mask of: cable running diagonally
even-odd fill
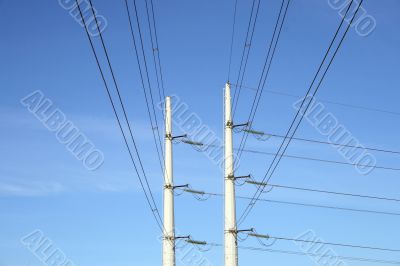
[[[297,137],[293,137],[292,139],[298,141],[308,142],[310,143],[323,144],[335,146],[340,147],[345,147],[350,148],[367,150],[379,152],[396,154],[400,154],[400,151],[386,149],[373,147],[367,147],[360,145],[356,145],[344,144],[327,141],[320,140],[308,138]],[[284,138],[285,136],[280,134],[268,133],[262,133],[263,136],[268,137]]]
[[[312,101],[310,101],[306,104],[304,110],[302,109],[307,100],[310,94],[313,99],[320,88],[320,86],[341,46],[360,8],[364,0],[361,0],[346,29],[330,60],[317,85],[313,93],[310,93],[313,86],[333,46],[345,20],[350,9],[353,3],[353,1],[349,3],[348,8],[333,38],[323,59],[313,80],[299,109],[288,130],[285,138],[282,142],[280,147],[276,154],[265,175],[262,182],[268,183],[278,166],[290,143],[292,138],[296,132],[300,124],[304,117],[301,114],[301,112],[306,113]],[[264,188],[259,188],[253,197],[254,199],[249,204],[239,219],[239,223],[242,223],[246,218],[254,206],[261,194]],[[298,117],[297,126],[295,124]],[[292,131],[293,126],[294,130]]]
[[[249,56],[251,50],[253,38],[258,17],[260,6],[261,0],[259,0],[255,12],[254,11],[255,4],[256,0],[253,0],[252,5],[250,16],[247,29],[245,41],[244,42],[239,71],[236,83],[239,84],[243,84],[244,77],[246,72]],[[235,114],[239,99],[241,90],[240,85],[236,91],[235,89],[233,100],[233,105],[232,118],[234,119]],[[252,20],[254,16],[254,21]],[[250,32],[250,37],[249,35]]]
[[[228,71],[227,80],[229,83],[230,78],[232,61],[233,49],[234,40],[236,23],[237,9],[238,4],[238,0],[235,0],[233,16],[233,21],[231,39],[229,56]]]
[[[338,260],[356,261],[367,262],[384,264],[395,265],[400,265],[400,261],[386,260],[370,258],[360,257],[339,256],[326,254],[327,253],[321,253],[303,252],[293,251],[274,249],[261,248],[248,246],[238,246],[239,249],[254,251],[274,253],[284,254],[287,255],[310,256],[318,258],[318,259],[323,258],[340,259]],[[218,243],[208,243],[206,244],[212,246],[217,247],[223,247],[223,245]]]
[[[328,209],[332,210],[341,211],[361,213],[365,213],[377,215],[400,216],[400,213],[396,212],[383,211],[366,209],[353,208],[343,207],[328,205],[317,204],[298,202],[290,201],[276,200],[263,198],[259,198],[258,201],[266,203],[278,204],[283,205],[287,205],[305,207],[324,209]],[[201,191],[191,190],[184,190],[182,191],[194,194],[221,197],[225,196],[221,193],[217,193]],[[236,199],[248,200],[252,200],[252,197],[242,196],[237,196]]]
[[[165,95],[165,91],[163,83],[162,72],[161,62],[159,57],[159,50],[155,19],[153,5],[152,0],[146,0],[145,2],[146,8],[146,12],[151,44],[152,48],[153,63],[154,63],[156,78],[159,97],[159,103],[163,102],[166,97]],[[149,6],[149,1],[151,2],[150,5],[150,9]],[[153,30],[154,32],[154,39],[153,36]],[[157,54],[158,56],[156,56],[156,52]]]
[[[96,51],[92,40],[89,33],[85,19],[83,14],[78,0],[75,0],[83,23],[85,31],[91,47],[97,65],[108,96],[110,102],[120,130],[124,140],[124,143],[126,147],[133,165],[140,184],[145,195],[146,200],[150,208],[156,222],[161,231],[163,230],[162,220],[153,196],[153,194],[146,175],[141,177],[131,149],[128,143],[128,139],[123,129],[123,127],[117,112],[116,107],[109,88],[102,68]],[[118,86],[114,76],[113,76],[115,88],[116,88],[120,101],[121,106],[124,111],[125,122],[127,123],[129,131],[130,136],[133,142],[136,154],[141,168],[143,173],[145,173],[143,165],[140,159],[139,151],[138,150],[132,132],[129,121],[126,114],[119,92]],[[94,17],[96,21],[97,29],[102,41],[106,54],[108,55],[107,50],[104,44],[96,17],[94,13],[93,5],[91,0],[89,0]],[[109,68],[112,69],[111,64],[108,57]]]
[[[160,167],[162,172],[164,172],[164,157],[159,129],[157,121],[157,117],[155,112],[154,103],[150,85],[148,88],[151,100],[149,100],[148,94],[146,90],[145,80],[139,54],[138,48],[136,43],[136,39],[133,26],[132,17],[129,9],[128,0],[124,0],[125,2],[125,6],[127,13],[132,40],[134,48],[135,54],[140,76],[141,83],[145,99],[148,116],[150,121],[151,129],[156,150]],[[151,112],[150,103],[152,104],[153,109],[154,120]],[[148,76],[148,82],[150,82],[146,67],[147,78]],[[137,17],[138,26],[140,26],[139,22]],[[142,47],[142,51],[144,54],[143,45]],[[157,130],[157,135],[154,130]],[[135,8],[136,11],[136,5]]]
[[[322,103],[326,103],[339,106],[355,109],[360,110],[387,114],[400,116],[400,112],[378,108],[366,106],[352,104],[335,101],[329,100],[320,99],[318,100]],[[286,92],[279,91],[270,89],[263,90],[267,93],[272,94],[298,99],[298,100],[302,99],[302,96]],[[240,87],[243,88],[250,90],[256,91],[258,89],[244,85],[241,85]],[[240,86],[238,84],[231,84],[232,87],[236,88]]]
[[[282,20],[281,19],[282,10],[284,6],[285,1],[283,0],[277,20],[274,31],[268,50],[267,55],[260,78],[256,94],[253,100],[252,107],[251,107],[248,119],[248,124],[246,128],[249,129],[254,120],[265,85],[267,80],[276,50],[281,34],[291,0],[288,0],[285,8]],[[239,161],[242,154],[241,150],[245,148],[248,136],[246,132],[242,136],[241,141],[239,147],[239,151],[237,157]],[[279,25],[280,20],[281,21],[280,26]],[[274,39],[277,35],[276,40]],[[279,30],[278,31],[278,26],[279,26]]]

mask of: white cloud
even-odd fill
[[[25,197],[42,196],[46,196],[59,193],[64,191],[67,189],[59,183],[55,182],[33,182],[21,180],[17,182],[10,182],[0,181],[0,196],[14,196]]]

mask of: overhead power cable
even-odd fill
[[[284,6],[285,0],[282,0],[282,2],[277,20],[275,26],[274,30],[273,35],[269,44],[267,54],[259,81],[256,94],[253,100],[251,108],[249,113],[248,120],[248,124],[247,129],[249,129],[253,122],[255,118],[258,108],[270,71],[271,67],[275,54],[277,46],[279,42],[283,26],[286,20],[287,12],[291,2],[291,0],[287,0],[286,4],[287,3],[283,13],[282,20],[281,17]],[[237,157],[239,161],[242,155],[241,150],[245,148],[248,136],[245,132],[242,136]],[[276,40],[274,39],[276,35]]]
[[[357,261],[375,263],[394,265],[400,265],[400,261],[378,259],[361,257],[356,257],[344,256],[332,255],[324,253],[301,252],[284,250],[274,249],[263,248],[247,246],[238,246],[239,249],[254,251],[263,252],[276,253],[289,255],[308,256],[319,258],[328,258],[341,260],[352,261]],[[207,244],[216,247],[223,247],[223,245],[218,243],[209,243]]]
[[[236,83],[242,85],[246,72],[249,56],[252,46],[252,42],[255,30],[259,12],[261,0],[259,0],[257,5],[255,11],[254,11],[256,0],[253,0],[248,24],[247,31],[244,43],[238,75]],[[241,90],[240,85],[236,91],[235,89],[233,100],[233,106],[232,117],[234,118],[240,95]],[[254,16],[254,21],[253,19]]]
[[[318,99],[321,103],[325,103],[335,105],[341,106],[349,108],[367,111],[373,112],[384,113],[394,115],[399,115],[400,117],[400,112],[393,111],[384,109],[352,104],[335,101],[323,99]],[[288,97],[297,99],[298,100],[302,99],[303,98],[299,95],[289,93],[276,90],[267,89],[263,90],[267,93],[272,94]],[[240,85],[240,88],[243,88],[255,91],[258,89],[251,87],[243,85]],[[239,84],[230,84],[235,88],[239,88]]]
[[[150,0],[152,17],[153,25],[154,28],[155,42],[157,49],[157,56],[159,67],[159,71],[161,84],[164,100],[166,97],[164,81],[164,78],[162,68],[160,52],[160,46],[158,40],[157,25],[156,27],[155,13],[154,9],[153,0]]]
[[[285,157],[285,158],[298,159],[312,161],[327,163],[344,165],[348,165],[366,168],[377,169],[389,170],[394,171],[400,171],[400,168],[393,167],[387,166],[375,165],[371,165],[356,163],[347,162],[339,161],[324,159],[309,157],[304,156],[300,156],[284,154],[278,154],[278,156]],[[245,149],[244,152],[274,156],[276,156],[276,153],[267,152],[248,149]]]
[[[370,195],[357,194],[353,193],[347,193],[343,192],[331,191],[316,189],[300,187],[289,186],[285,185],[275,184],[269,184],[266,186],[272,186],[270,187],[278,188],[303,191],[319,193],[336,195],[353,197],[370,199],[377,200],[400,202],[400,199],[396,198],[383,197]]]
[[[230,78],[232,61],[233,49],[234,40],[235,32],[236,20],[237,12],[238,0],[235,0],[233,16],[233,21],[231,39],[229,56],[228,71],[227,81],[229,82]]]
[[[273,236],[269,236],[270,239],[282,240],[289,241],[300,242],[316,244],[321,244],[325,245],[336,246],[352,248],[365,249],[382,251],[393,252],[400,252],[400,249],[394,249],[377,247],[358,245],[349,244],[337,243],[328,242],[303,239],[295,238],[283,237]]]
[[[153,194],[146,175],[144,169],[143,165],[140,158],[140,154],[136,145],[128,118],[120,95],[119,88],[114,75],[112,69],[111,63],[109,59],[107,50],[105,46],[101,31],[99,30],[99,26],[94,10],[92,0],[89,0],[90,6],[92,12],[96,22],[97,28],[103,48],[107,58],[108,65],[112,74],[113,79],[114,83],[122,109],[124,113],[124,117],[128,127],[130,136],[133,143],[134,147],[143,175],[143,178],[140,174],[131,149],[128,143],[128,139],[125,133],[121,122],[113,99],[109,88],[102,68],[96,51],[88,30],[87,25],[78,0],[75,0],[81,17],[88,40],[101,76],[103,82],[106,89],[107,95],[112,107],[115,116],[120,130],[124,140],[124,143],[126,147],[136,174],[152,214],[159,228],[163,232],[163,225],[160,213],[154,199]]]
[[[350,261],[358,261],[363,262],[383,264],[394,265],[400,265],[400,261],[388,260],[373,258],[359,257],[343,256],[335,255],[331,253],[323,252],[325,253],[305,252],[297,251],[293,251],[278,249],[265,248],[248,246],[243,246],[239,245],[238,248],[244,250],[259,252],[264,252],[289,255],[305,256],[309,256],[314,257],[320,259],[326,259],[326,258],[330,259]],[[212,242],[208,242],[202,241],[200,245],[207,245],[211,247],[217,247],[219,248],[224,246],[223,244]],[[186,242],[190,243],[189,241]]]
[[[145,62],[145,70],[147,74],[148,89],[150,96],[150,101],[146,89],[145,80],[141,64],[140,59],[138,48],[136,43],[136,39],[134,31],[132,18],[131,13],[129,9],[128,0],[124,0],[125,2],[125,6],[129,23],[129,27],[131,35],[134,48],[135,54],[140,76],[141,83],[145,99],[147,110],[152,132],[154,144],[155,145],[159,163],[162,174],[164,171],[164,167],[163,163],[164,161],[164,157],[161,140],[155,109],[154,104],[150,82],[147,68],[147,64]],[[134,4],[136,17],[137,26],[140,27],[140,22],[139,24],[137,9],[136,5],[136,1],[134,0]],[[145,57],[143,43],[141,40],[142,54]],[[150,106],[151,104],[154,117],[154,122],[153,119],[152,114]],[[153,131],[156,130],[157,134]],[[140,32],[140,40],[141,38],[141,34]]]
[[[334,164],[343,165],[347,165],[365,168],[376,169],[395,171],[400,171],[400,168],[393,167],[389,166],[377,165],[372,165],[357,163],[348,162],[317,158],[311,157],[294,155],[284,154],[278,154],[281,156],[286,158],[302,160]],[[212,147],[222,149],[224,146],[209,144],[204,144],[199,142],[187,141],[182,141],[183,143],[195,146],[199,146],[203,148]],[[276,153],[258,150],[250,149],[242,149],[241,151],[243,152],[257,154],[272,156],[276,156]],[[239,151],[238,147],[233,149],[236,151]],[[202,149],[197,149],[198,151],[202,151]]]
[[[276,204],[297,206],[317,208],[328,209],[342,211],[354,212],[374,214],[380,215],[399,216],[400,216],[400,213],[394,212],[379,211],[375,210],[364,209],[350,208],[334,206],[315,204],[305,203],[290,201],[275,200],[271,199],[259,198],[260,203],[261,202],[270,203]],[[182,191],[189,193],[193,193],[204,196],[206,195],[220,197],[225,196],[221,193],[216,193],[194,190],[188,190],[186,189]],[[236,196],[237,199],[250,200],[252,200],[252,197],[240,196]]]
[[[308,96],[314,97],[318,91],[323,81],[339,50],[362,4],[364,0],[361,0],[354,14],[336,48],[318,83],[313,93],[311,93],[312,88],[319,75],[322,68],[326,60],[342,26],[353,2],[350,2],[346,13],[343,17],[341,22],[337,30],[317,71],[302,103],[286,134],[285,138],[282,142],[281,145],[267,171],[262,181],[268,183],[272,177],[279,164],[291,141],[291,139],[295,134],[301,123],[304,117],[301,115],[301,111],[306,114],[311,102],[306,103]],[[242,214],[239,219],[239,225],[243,222],[251,211],[256,203],[262,192],[263,188],[259,188],[252,198],[255,198],[251,201]],[[300,118],[295,126],[295,124],[298,117]],[[303,109],[303,105],[305,105],[304,111]],[[286,142],[287,138],[289,140]],[[294,130],[292,131],[293,126]]]
[[[137,7],[136,0],[133,0],[135,14],[137,27],[138,29],[140,44],[143,59],[144,63],[144,67],[146,75],[147,83],[148,85],[151,102],[155,125],[155,130],[157,131],[158,137],[161,153],[161,157],[163,157],[163,147],[160,134],[155,107],[154,99],[152,91],[152,87],[149,74],[148,67],[145,50],[144,49],[144,45],[141,28],[139,20],[139,16]]]
[[[162,70],[161,62],[159,54],[160,53],[159,48],[155,18],[154,11],[153,0],[146,0],[145,2],[148,26],[150,34],[150,37],[152,49],[153,60],[157,82],[158,91],[159,95],[159,99],[160,103],[163,102],[166,97],[165,92]],[[153,30],[154,32],[154,39],[153,36]],[[150,6],[149,4],[148,2],[150,2]]]
[[[340,147],[345,147],[359,149],[381,152],[387,153],[400,154],[400,151],[391,150],[387,149],[371,147],[367,147],[360,145],[354,145],[337,143],[328,141],[318,140],[314,139],[297,137],[293,137],[292,140],[307,142],[313,143],[330,145]],[[285,138],[285,136],[280,134],[276,134],[260,132],[256,132],[256,134],[259,134],[263,136],[268,137]],[[252,134],[251,130],[248,130],[248,133]]]

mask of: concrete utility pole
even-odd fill
[[[164,199],[163,203],[164,217],[163,249],[163,266],[175,266],[175,237],[174,214],[174,197],[173,174],[172,149],[172,129],[171,106],[171,97],[166,97],[165,106],[165,128],[166,132],[165,139],[165,162],[164,185]]]
[[[230,85],[228,82],[225,87],[225,103],[224,110],[225,114],[224,118],[225,128],[225,146],[224,144],[225,169],[224,176],[225,190],[224,221],[224,248],[225,266],[238,266],[237,234],[236,215],[235,188],[234,167],[233,152],[233,144],[232,135],[233,123],[231,113],[231,96]]]

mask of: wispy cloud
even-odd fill
[[[42,196],[46,196],[60,193],[61,192],[66,191],[66,187],[59,183],[55,182],[29,181],[21,180],[16,182],[14,181],[8,182],[10,181],[0,181],[0,196],[12,196],[25,197]]]
[[[93,135],[107,140],[116,141],[121,141],[121,134],[119,131],[116,121],[113,117],[102,117],[87,115],[88,114],[83,115],[79,114],[66,112],[68,116],[72,121],[89,135]],[[0,121],[11,130],[16,130],[20,129],[29,130],[36,130],[47,131],[39,122],[23,109],[20,109],[8,107],[0,107]],[[151,141],[151,127],[146,121],[130,121],[132,128],[135,137],[143,141]],[[102,135],[97,133],[102,132]]]

